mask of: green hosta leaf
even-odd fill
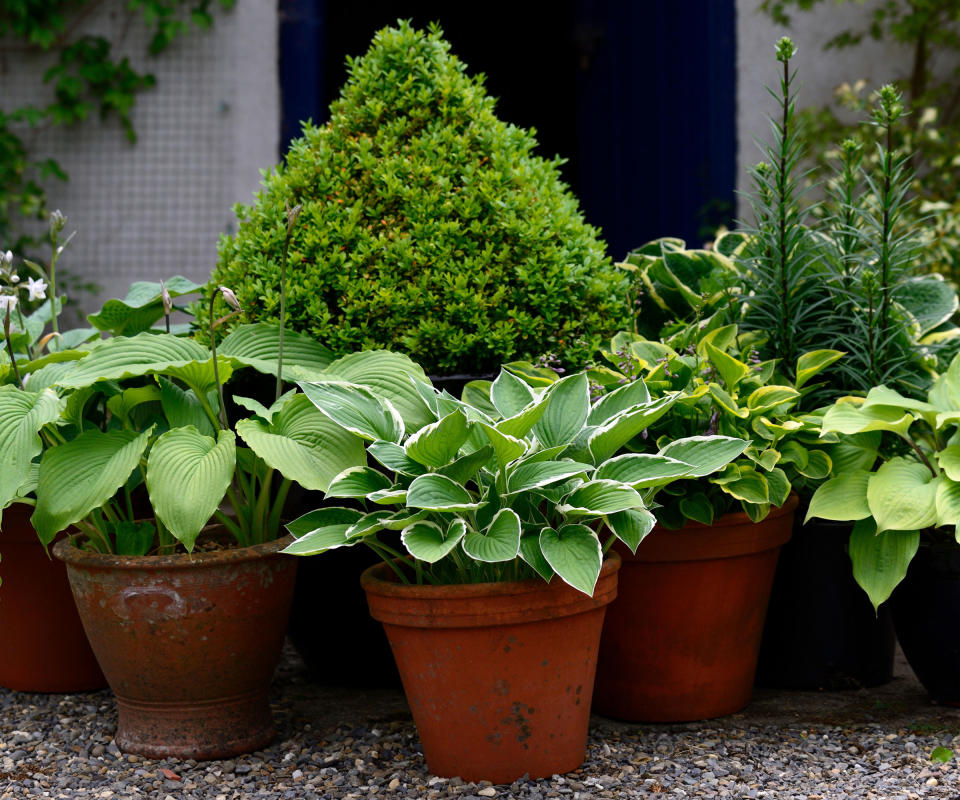
[[[256,323],[238,326],[228,334],[218,348],[218,354],[230,358],[236,368],[243,366],[251,367],[262,373],[276,376],[279,356],[280,327],[264,323]],[[285,328],[283,338],[283,378],[288,381],[303,380],[324,380],[323,372],[333,361],[331,350],[306,335]]]
[[[770,504],[775,507],[780,507],[787,501],[792,487],[789,479],[784,471],[778,468],[775,468],[766,473],[765,477],[767,481]]]
[[[822,426],[823,432],[835,432],[845,434],[853,434],[871,431],[890,431],[901,435],[905,434],[915,419],[913,415],[892,407],[882,406],[864,409],[851,402],[838,401],[835,405],[829,408],[824,416]]]
[[[661,449],[659,454],[691,465],[690,477],[704,477],[720,469],[743,453],[750,443],[746,440],[725,436],[694,436],[675,440]]]
[[[382,465],[395,472],[409,476],[424,474],[427,470],[423,465],[413,460],[408,456],[404,447],[396,443],[378,440],[368,445],[367,452]]]
[[[765,412],[784,404],[792,404],[800,397],[800,393],[791,387],[781,386],[763,386],[753,391],[747,398],[747,405],[751,414],[757,414]]]
[[[65,388],[81,388],[105,380],[116,380],[167,371],[172,367],[182,367],[195,362],[211,361],[210,350],[191,340],[172,335],[143,332],[129,338],[121,337],[106,340],[100,343],[83,358],[74,364],[72,369],[60,379],[59,385]]]
[[[760,436],[770,441],[779,439],[791,433],[794,433],[804,428],[804,424],[797,420],[787,420],[781,423],[775,423],[763,417],[755,417],[751,422],[751,428]]]
[[[590,407],[588,381],[585,373],[579,373],[562,379],[546,389],[546,410],[532,430],[545,448],[571,443],[576,437],[585,425]]]
[[[535,534],[521,536],[520,543],[520,550],[519,554],[522,560],[526,563],[544,580],[549,582],[555,573],[545,558],[540,547],[539,536]]]
[[[938,482],[936,496],[937,526],[954,526],[960,524],[960,484],[942,475]]]
[[[709,393],[717,405],[726,412],[740,419],[747,419],[750,415],[750,410],[745,408],[740,408],[736,401],[723,389],[717,383],[710,383],[708,386]]]
[[[663,456],[647,454],[625,454],[606,461],[598,467],[593,477],[597,479],[608,479],[627,484],[636,489],[666,485],[676,479],[688,475],[693,468],[687,463]]]
[[[842,357],[845,353],[835,350],[823,349],[806,353],[800,356],[797,361],[796,380],[795,385],[798,390],[811,379]]]
[[[751,371],[748,365],[736,359],[719,349],[708,341],[705,346],[706,353],[710,363],[714,366],[721,377],[728,392],[734,392],[739,384]]]
[[[504,364],[504,368],[526,381],[530,386],[539,388],[546,387],[556,382],[558,378],[555,372],[546,367],[536,367],[529,362],[519,361],[515,361]]]
[[[599,426],[608,422],[618,414],[628,409],[648,404],[652,401],[644,380],[638,378],[600,398],[590,411],[587,421],[589,425]]]
[[[517,557],[520,546],[521,523],[518,515],[511,509],[505,508],[498,513],[484,532],[468,531],[463,539],[462,546],[465,553],[474,560],[490,563],[509,561]]]
[[[717,328],[703,335],[697,343],[696,349],[701,357],[706,357],[706,345],[710,343],[720,350],[725,351],[735,344],[738,330],[738,325],[731,324]]]
[[[809,452],[808,463],[803,467],[797,467],[797,471],[802,475],[813,480],[822,480],[831,474],[832,468],[832,462],[830,458],[824,451],[818,450],[813,450]]]
[[[713,481],[719,484],[724,492],[743,502],[756,505],[770,503],[769,485],[765,477],[750,467],[742,466],[740,470],[740,477],[729,481]]]
[[[447,477],[439,474],[430,473],[414,478],[407,491],[407,506],[435,511],[462,511],[475,509],[479,505],[464,487]]]
[[[337,474],[350,467],[363,465],[366,461],[362,442],[351,433],[345,430],[315,408],[305,396],[298,393],[285,401],[273,415],[273,420],[269,425],[258,419],[248,419],[237,422],[236,431],[251,449],[270,466],[306,489],[325,491],[331,481]]]
[[[590,480],[578,487],[568,495],[564,504],[558,507],[558,511],[571,517],[605,515],[629,509],[642,509],[644,505],[642,498],[638,492],[629,485],[610,480]]]
[[[712,525],[714,518],[714,510],[712,505],[706,495],[701,492],[696,492],[688,496],[681,497],[678,503],[678,508],[685,518],[706,525]]]
[[[677,400],[680,394],[672,394],[657,399],[646,405],[625,410],[592,433],[589,439],[589,449],[595,464],[599,464],[611,457],[628,442],[667,413]]]
[[[862,470],[870,471],[876,462],[883,433],[877,431],[867,433],[844,436],[835,444],[829,446],[828,453],[832,463],[832,471],[834,475],[840,475],[851,471]]]
[[[162,376],[157,376],[160,388],[160,401],[163,412],[171,427],[181,427],[192,426],[205,435],[214,436],[215,430],[196,393],[191,389],[182,389],[172,381]],[[215,395],[207,399],[212,411],[217,408],[218,402]],[[245,398],[234,398],[239,404]]]
[[[937,409],[931,404],[905,397],[896,391],[883,386],[872,387],[860,408],[864,410],[883,408],[899,411],[901,413],[905,411],[913,412],[922,417],[932,426],[936,424]]]
[[[943,449],[937,454],[938,466],[951,480],[956,481],[960,480],[960,444],[953,444]]]
[[[151,503],[159,519],[190,553],[200,531],[209,521],[219,506],[231,482],[236,462],[236,446],[234,432],[227,430],[220,431],[216,440],[199,432],[195,427],[173,428],[159,437],[151,449],[147,464],[146,483]]]
[[[399,413],[387,399],[379,397],[366,387],[346,382],[324,381],[320,382],[303,382],[299,384],[307,398],[324,414],[343,428],[369,441],[383,440],[398,443],[403,439],[404,424]]]
[[[779,445],[780,455],[780,463],[785,464],[792,464],[799,468],[804,468],[808,465],[810,452],[807,448],[795,441],[792,440],[783,442]]]
[[[124,300],[108,299],[100,311],[87,317],[90,323],[102,331],[110,331],[116,336],[131,336],[149,329],[165,315],[161,293],[161,286],[159,282],[134,282],[130,287]],[[164,283],[171,298],[200,291],[203,287],[180,275],[171,278]]]
[[[467,383],[464,387],[462,398],[464,402],[478,409],[493,419],[500,416],[499,412],[490,400],[490,395],[492,386],[492,382],[487,380],[474,380]]]
[[[120,521],[111,526],[116,548],[116,555],[144,556],[152,549],[156,533],[156,526],[151,522],[142,522]]]
[[[51,389],[36,393],[24,391],[12,385],[0,386],[0,509],[4,508],[16,495],[30,474],[31,463],[42,452],[42,443],[39,432],[43,426],[56,420],[66,404]]]
[[[923,464],[904,458],[897,457],[885,462],[870,478],[867,491],[868,504],[879,534],[888,530],[903,531],[919,530],[934,524],[936,520],[936,499],[937,481]]]
[[[849,539],[849,552],[853,567],[854,578],[867,594],[875,610],[886,600],[906,575],[907,569],[918,548],[919,542],[919,532],[915,530],[903,531],[890,530],[877,535],[873,520],[866,519],[856,523]]]
[[[493,448],[500,466],[502,468],[527,452],[527,445],[523,440],[501,433],[492,426],[482,423],[478,423]]]
[[[434,421],[443,414],[432,415],[416,384],[425,384],[432,389],[423,370],[406,355],[385,350],[368,350],[349,354],[331,363],[324,372],[328,378],[366,387],[378,397],[388,401],[399,414],[407,432],[413,432]],[[394,441],[391,436],[376,437]]]
[[[606,520],[607,524],[617,537],[634,553],[641,542],[656,524],[656,517],[648,510],[628,509],[607,515]]]
[[[352,546],[361,539],[346,540],[346,531],[363,516],[361,512],[352,509],[336,507],[328,507],[309,512],[286,526],[288,531],[298,538],[285,548],[282,552],[294,555],[314,555],[339,547]]]
[[[583,463],[568,461],[537,461],[530,463],[524,463],[519,465],[510,472],[507,477],[507,494],[514,494],[549,485],[592,470],[591,466]]]
[[[541,399],[525,408],[512,417],[502,420],[495,425],[496,429],[502,433],[518,438],[526,436],[533,427],[540,419],[547,407],[546,399]]]
[[[390,488],[392,484],[388,478],[378,471],[366,466],[354,466],[343,471],[333,478],[325,492],[328,497],[362,499],[371,493]]]
[[[476,476],[477,472],[491,460],[494,452],[492,446],[486,445],[478,450],[463,456],[450,464],[442,467],[438,470],[439,474],[444,475],[461,484],[465,484]]]
[[[462,410],[457,409],[436,422],[422,428],[405,442],[404,448],[407,455],[415,461],[429,467],[439,467],[450,463],[456,456],[468,437],[467,417]]]
[[[550,566],[563,581],[574,588],[588,595],[592,595],[599,575],[602,563],[601,545],[597,536],[591,529],[583,525],[566,525],[557,530],[550,528],[543,528],[539,537],[540,550]]]
[[[446,532],[434,522],[426,521],[415,522],[402,530],[401,537],[402,542],[412,557],[428,563],[434,563],[445,557],[463,538],[467,531],[467,525],[461,518],[454,518]]]
[[[958,300],[955,288],[945,281],[942,275],[935,273],[906,279],[898,284],[894,290],[893,296],[916,320],[920,328],[920,336],[924,335],[950,319],[957,312]]]
[[[766,470],[772,470],[780,460],[781,454],[777,451],[771,448],[759,452],[755,447],[751,446],[744,451],[744,455]]]
[[[163,374],[169,377],[180,379],[199,396],[208,395],[216,390],[218,375],[221,385],[229,381],[233,370],[231,363],[218,355],[217,362],[217,371],[214,370],[212,357],[202,361],[198,361],[181,364],[170,365],[163,370]]]
[[[871,513],[867,498],[867,494],[871,473],[865,470],[855,470],[839,474],[819,486],[812,497],[805,522],[814,517],[824,519],[842,521],[858,520],[870,517]]]
[[[87,431],[65,444],[50,448],[45,452],[41,463],[37,495],[37,505],[31,521],[42,542],[48,545],[60,531],[84,518],[92,511],[104,505],[125,483],[140,461],[149,443],[152,428],[140,434],[127,430],[116,430],[105,433],[95,430]]]
[[[159,402],[161,397],[160,390],[155,384],[146,386],[129,388],[109,398],[107,405],[110,412],[115,416],[121,419],[127,419],[130,412],[137,406],[151,402]]]
[[[535,394],[528,384],[505,369],[501,369],[500,373],[491,385],[490,399],[502,418],[509,418],[518,414],[535,400]]]

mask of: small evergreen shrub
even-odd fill
[[[249,319],[268,320],[279,317],[279,263],[286,230],[286,208],[302,203],[302,212],[290,243],[287,318],[289,327],[308,333],[338,354],[381,346],[408,353],[433,374],[490,372],[501,362],[553,352],[568,366],[581,366],[626,319],[628,310],[624,280],[608,260],[596,229],[585,223],[574,197],[560,179],[557,161],[534,156],[534,134],[499,120],[480,76],[469,77],[437,27],[423,33],[402,22],[377,33],[366,56],[349,62],[349,78],[330,110],[330,122],[320,127],[305,123],[302,138],[292,144],[285,163],[266,174],[254,206],[238,206],[239,232],[222,238],[211,286],[226,285],[235,291]]]

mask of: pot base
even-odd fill
[[[162,702],[145,702],[117,696],[118,720],[117,745],[122,751],[156,759],[171,758],[203,760],[228,758],[260,749],[272,741],[276,734],[266,690],[255,690],[236,696],[213,699],[202,703]]]

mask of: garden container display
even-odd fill
[[[0,537],[0,672],[0,686],[13,690],[33,692],[72,692],[97,690],[107,685],[87,640],[71,594],[64,564],[48,555],[29,521],[32,506],[13,504],[4,509]]]
[[[223,759],[265,747],[276,735],[266,694],[283,645],[298,560],[278,553],[292,538],[288,538],[250,547],[164,556],[118,556],[81,550],[65,539],[54,547],[56,556],[66,562],[73,593],[90,642],[118,702],[117,744],[123,751],[153,758]]]
[[[656,527],[642,542],[634,555],[616,543],[623,562],[617,600],[609,608],[601,642],[594,700],[595,712],[624,720],[658,722],[688,721],[722,716],[742,709],[750,699],[768,599],[780,548],[790,537],[796,498],[792,497],[783,507],[774,510],[762,521],[754,524],[744,512],[725,515],[710,526],[690,522],[678,531]]]
[[[575,770],[584,760],[597,652],[605,610],[615,596],[620,559],[612,554],[605,561],[592,598],[555,578],[548,584],[538,578],[513,582],[454,585],[404,585],[391,578],[393,574],[383,563],[365,571],[361,579],[373,616],[384,624],[417,728],[429,770],[438,776],[458,776],[465,780],[508,783],[526,774],[535,779]]]

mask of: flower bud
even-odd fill
[[[292,209],[288,207],[286,211],[287,219],[287,234],[291,233],[296,222],[302,210],[302,204],[297,204]]]
[[[241,311],[241,306],[234,292],[229,288],[221,285],[218,289],[224,299],[230,307],[237,311]]]
[[[786,62],[797,53],[797,48],[790,37],[783,37],[776,43],[776,56],[778,61]]]
[[[169,315],[171,313],[173,305],[171,296],[163,280],[160,281],[161,292],[161,298],[165,314]]]
[[[55,236],[62,231],[66,224],[67,218],[62,214],[60,210],[56,210],[50,214],[50,228],[51,234]]]

